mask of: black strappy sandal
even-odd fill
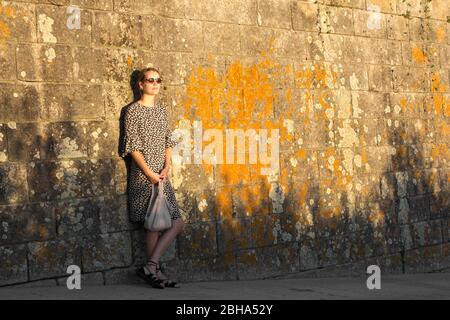
[[[157,276],[149,270],[149,274],[145,274],[144,266],[143,266],[136,270],[137,275],[149,284],[154,288],[164,289],[165,287],[163,281],[157,278]],[[158,267],[158,264],[150,260],[149,263]]]
[[[165,287],[174,288],[180,288],[180,284],[178,282],[171,280],[168,278],[164,279],[160,279],[160,280]],[[161,271],[162,273],[164,272],[162,268],[162,267],[159,266],[159,263],[156,268],[156,272]]]

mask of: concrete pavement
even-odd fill
[[[140,284],[95,286],[84,286],[79,290],[68,290],[65,286],[43,287],[0,287],[0,299],[5,300],[17,299],[21,300],[36,299],[99,299],[103,300],[116,299],[175,299],[179,300],[190,299],[198,300],[223,299],[245,299],[268,300],[303,299],[450,299],[450,273],[431,273],[427,274],[387,275],[381,277],[381,290],[371,290],[367,289],[365,277],[355,278],[323,278],[281,279],[234,281],[216,281],[183,283],[181,288],[154,289],[144,283]]]

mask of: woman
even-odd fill
[[[141,95],[140,99],[131,104],[125,112],[124,121],[124,138],[121,153],[121,157],[131,155],[130,179],[128,185],[128,199],[130,206],[129,218],[133,222],[144,222],[145,214],[152,191],[152,183],[155,191],[159,182],[163,182],[165,196],[168,201],[172,218],[172,227],[161,234],[157,232],[146,231],[146,244],[147,264],[137,270],[137,275],[156,288],[173,287],[179,287],[178,283],[167,278],[163,273],[159,265],[160,258],[176,237],[183,230],[184,224],[176,200],[173,188],[168,178],[172,153],[172,147],[179,143],[171,139],[171,132],[167,115],[166,105],[157,98],[162,80],[160,73],[156,68],[146,68],[140,71],[137,82]]]

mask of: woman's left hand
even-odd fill
[[[164,167],[160,174],[160,177],[163,178],[162,181],[166,181],[167,176],[169,171],[169,167],[167,166],[165,167]]]

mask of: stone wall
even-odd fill
[[[134,99],[130,85],[135,70],[151,65],[160,68],[165,81],[162,96],[169,103],[173,128],[191,129],[195,119],[205,128],[279,129],[279,171],[268,176],[260,174],[261,164],[240,163],[224,164],[192,163],[174,164],[171,177],[187,226],[163,257],[167,269],[182,280],[245,279],[284,276],[310,276],[363,275],[368,264],[378,264],[383,272],[394,273],[444,270],[450,268],[449,221],[450,150],[449,145],[449,12],[447,0],[316,0],[309,1],[269,0],[95,0],[32,0],[0,2],[0,286],[30,282],[48,285],[64,285],[68,265],[80,265],[85,283],[106,284],[133,281],[133,270],[144,258],[143,230],[127,221],[127,162],[118,155],[122,111]],[[80,8],[80,26],[76,26],[70,4]]]

